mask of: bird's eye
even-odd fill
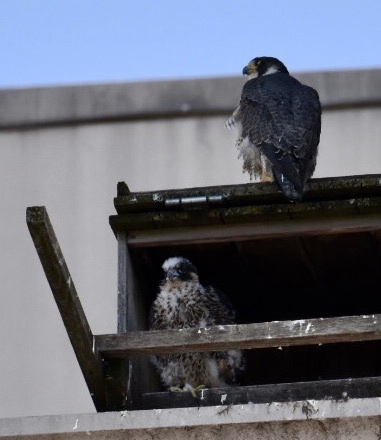
[[[260,60],[256,60],[255,63],[256,66],[259,66],[260,65],[262,61]]]

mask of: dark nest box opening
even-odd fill
[[[238,322],[243,324],[275,321],[286,321],[381,313],[381,176],[372,176],[314,179],[309,185],[303,203],[289,205],[273,184],[255,184],[137,193],[130,193],[124,184],[119,185],[115,205],[118,214],[110,217],[110,223],[119,241],[119,331],[146,330],[149,308],[156,295],[162,275],[161,264],[170,256],[184,256],[190,259],[198,269],[201,283],[215,285],[229,296],[237,311]],[[241,385],[273,384],[377,376],[381,375],[381,341],[360,342],[256,349],[248,351],[247,371]],[[142,385],[144,391],[160,391],[153,369],[147,366],[151,378]],[[126,311],[127,302],[131,311]]]

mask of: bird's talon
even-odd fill
[[[179,387],[170,387],[169,391],[170,390],[172,392],[179,392],[184,391],[184,389]]]
[[[206,388],[205,385],[200,385],[196,387],[191,386],[193,385],[187,384],[186,384],[183,389],[185,391],[189,391],[193,398],[194,398],[197,400],[198,400],[197,398],[196,391],[198,391]]]

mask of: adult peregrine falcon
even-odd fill
[[[194,327],[201,328],[216,325],[226,325],[235,323],[235,313],[228,299],[212,287],[200,284],[196,269],[188,259],[181,257],[174,257],[166,260],[163,265],[165,276],[161,284],[157,297],[152,306],[149,321],[149,327],[153,330],[190,328]],[[223,387],[236,384],[238,374],[243,368],[242,352],[238,349],[225,352],[186,353],[177,355],[152,356],[151,361],[159,373],[164,386],[170,389],[183,389],[192,391],[198,387]]]
[[[256,57],[243,70],[243,74],[249,77],[243,88],[240,103],[230,119],[225,123],[229,129],[236,125],[239,131],[239,135],[236,144],[244,161],[243,170],[262,181],[276,181],[287,198],[293,201],[302,199],[305,183],[312,175],[315,169],[321,126],[321,107],[318,93],[312,88],[302,84],[290,75],[285,65],[277,59],[272,57]]]

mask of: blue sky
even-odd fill
[[[291,71],[302,71],[381,67],[381,0],[373,0],[176,0],[0,0],[0,66],[0,87],[10,87],[150,80],[233,75],[239,75],[244,65],[255,56],[267,55],[279,57]]]

